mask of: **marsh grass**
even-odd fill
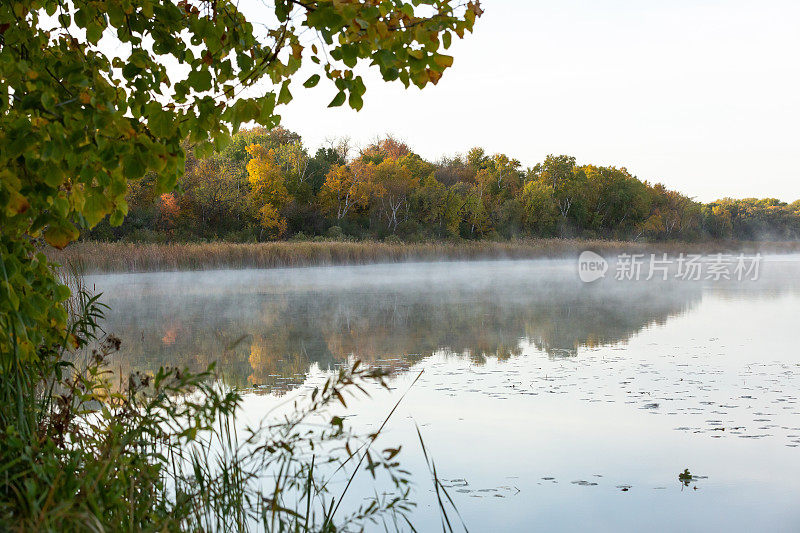
[[[681,242],[643,243],[620,241],[568,239],[527,239],[507,241],[464,241],[411,243],[376,241],[289,241],[258,243],[240,243],[218,242],[157,244],[86,241],[75,243],[61,251],[49,250],[51,258],[63,264],[70,263],[80,265],[86,273],[109,272],[130,272],[292,267],[420,261],[502,259],[522,259],[572,257],[587,249],[606,254],[627,253],[720,253],[733,251],[779,253],[800,251],[800,243],[790,242],[715,242],[687,243]]]

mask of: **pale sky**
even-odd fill
[[[426,158],[435,159],[480,145],[490,153],[503,152],[530,166],[552,153],[573,155],[582,163],[624,166],[641,179],[660,181],[703,202],[722,197],[776,197],[789,202],[800,198],[800,166],[796,160],[800,147],[800,5],[799,1],[607,0],[483,0],[485,13],[476,26],[476,31],[450,48],[456,62],[436,87],[404,89],[399,83],[384,84],[377,75],[368,77],[364,108],[359,112],[343,108],[332,110],[325,108],[337,91],[324,81],[311,91],[301,88],[302,75],[293,86],[294,101],[280,108],[284,126],[300,133],[313,150],[329,136],[347,135],[360,145],[386,132],[397,136]]]

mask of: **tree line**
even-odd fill
[[[388,136],[357,150],[345,139],[332,140],[311,155],[299,135],[281,127],[270,129],[259,127],[238,132],[227,147],[204,158],[196,157],[190,141],[184,141],[185,169],[175,193],[155,194],[156,172],[129,183],[127,195],[129,210],[123,225],[113,228],[105,221],[85,236],[93,239],[148,241],[214,239],[252,241],[313,238],[396,239],[415,241],[434,239],[505,239],[527,237],[578,237],[632,240],[792,240],[800,238],[800,200],[789,204],[773,198],[724,199],[704,204],[661,184],[639,179],[625,168],[579,164],[573,156],[550,155],[530,169],[506,154],[489,154],[480,148],[434,162],[423,159],[405,143]]]

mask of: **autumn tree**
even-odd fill
[[[469,166],[472,167],[474,173],[489,166],[489,159],[484,149],[480,147],[472,147],[467,153],[466,160]]]
[[[247,148],[251,158],[247,165],[248,179],[250,186],[249,201],[262,229],[271,237],[280,237],[286,230],[287,223],[281,212],[283,207],[289,199],[289,194],[286,187],[286,177],[282,163],[276,154],[274,149],[266,149],[260,145],[252,145]]]
[[[407,144],[389,135],[378,142],[378,149],[385,154],[385,158],[395,159],[399,159],[410,154],[411,150]]]
[[[458,182],[470,182],[474,180],[475,172],[474,168],[460,156],[457,156],[449,158],[445,157],[435,164],[435,178],[445,186],[449,187]]]
[[[669,190],[662,184],[658,183],[651,187],[652,208],[649,215],[640,225],[640,229],[643,234],[652,238],[664,240],[681,237],[688,238],[694,238],[698,236],[701,224],[700,213],[700,204],[688,197],[676,191]]]
[[[415,177],[409,168],[396,159],[389,158],[375,166],[374,177],[374,186],[372,190],[372,195],[377,201],[380,210],[391,232],[395,232],[400,221],[401,213],[408,210],[408,201],[411,194],[418,185],[419,179]]]
[[[356,208],[366,206],[369,201],[375,165],[358,161],[348,165],[342,164],[336,165],[330,169],[320,192],[320,199],[325,209],[336,217],[337,221],[342,220]]]
[[[168,232],[172,231],[177,223],[180,213],[180,209],[174,194],[172,193],[165,193],[160,195],[158,205],[158,225],[160,229]]]
[[[113,228],[103,222],[91,232],[91,238],[161,238],[151,233],[163,232],[167,238],[222,238],[234,240],[322,234],[381,237],[390,231],[407,238],[463,237],[469,238],[571,235],[593,237],[665,239],[706,237],[721,239],[797,239],[800,235],[800,216],[797,207],[773,198],[722,199],[703,206],[663,186],[641,181],[624,168],[574,164],[570,157],[551,157],[532,169],[521,170],[519,161],[503,153],[489,155],[480,148],[433,163],[422,158],[407,145],[391,138],[381,138],[360,151],[357,158],[348,162],[346,155],[354,152],[340,139],[328,139],[312,158],[299,135],[282,128],[255,128],[238,132],[227,147],[199,159],[190,141],[181,143],[186,155],[185,170],[168,205],[152,188],[158,176],[153,172],[128,184],[130,212],[122,228]],[[553,183],[577,197],[564,218]],[[261,177],[251,176],[262,192],[253,193],[246,166],[255,158]],[[564,158],[570,173],[561,181],[554,179]],[[377,179],[378,168],[391,170]]]
[[[411,149],[403,142],[389,135],[385,137],[376,139],[365,147],[360,148],[358,158],[365,161],[379,164],[387,159],[399,159],[411,153]]]
[[[239,181],[235,171],[219,155],[215,154],[198,161],[192,170],[185,173],[180,180],[181,197],[187,200],[186,208],[192,209],[194,213],[192,224],[196,224],[212,235],[216,232],[230,227],[231,223],[237,219],[243,206],[240,202]]]
[[[733,224],[734,214],[730,208],[729,203],[723,200],[702,206],[703,226],[705,232],[713,238],[722,239],[730,239],[733,235]]]

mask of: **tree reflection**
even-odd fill
[[[544,281],[496,280],[476,289],[464,284],[417,287],[407,285],[364,288],[342,287],[237,291],[188,292],[174,291],[167,295],[157,290],[125,294],[108,291],[109,312],[105,329],[123,338],[125,358],[120,362],[123,371],[152,371],[164,363],[198,370],[215,361],[229,383],[271,391],[287,391],[301,382],[312,364],[331,369],[353,357],[397,372],[441,350],[482,363],[488,358],[509,359],[520,353],[525,340],[550,357],[578,357],[582,348],[624,342],[645,327],[663,323],[695,306],[702,298],[702,288],[696,284],[660,283],[614,284],[588,286],[564,277]]]

